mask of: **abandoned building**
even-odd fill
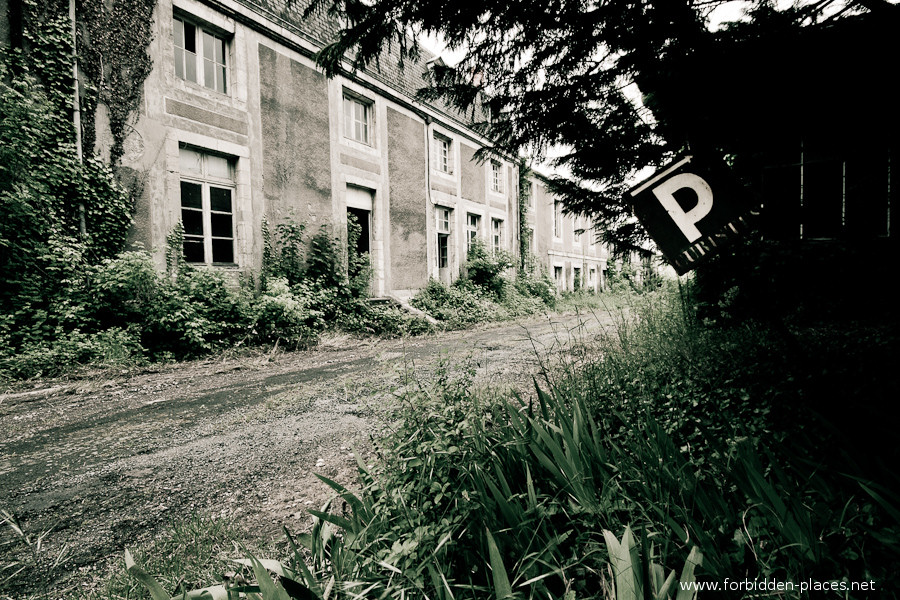
[[[263,250],[262,223],[303,222],[310,233],[324,225],[336,232],[346,231],[347,215],[354,215],[363,229],[358,251],[370,253],[373,270],[372,295],[408,297],[434,278],[448,283],[458,277],[470,243],[477,238],[489,249],[503,249],[517,256],[520,246],[518,159],[511,157],[475,161],[475,151],[487,144],[460,114],[438,103],[423,103],[414,98],[434,56],[400,69],[396,61],[384,61],[377,67],[328,80],[316,67],[314,57],[338,29],[323,10],[303,18],[305,2],[288,3],[283,0],[159,0],[155,6],[153,38],[147,50],[154,66],[143,86],[143,102],[124,145],[121,165],[143,175],[143,191],[136,204],[133,240],[150,250],[162,270],[167,237],[180,221],[184,228],[185,261],[234,273],[260,269]],[[540,177],[534,176],[527,214],[528,242],[540,264],[562,289],[602,289],[606,256],[589,225],[562,215],[560,203],[547,193]],[[97,115],[97,154],[109,156],[102,106]]]

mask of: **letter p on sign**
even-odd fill
[[[748,200],[745,190],[734,179],[729,169],[719,160],[710,158],[701,162],[687,155],[665,167],[628,192],[635,215],[679,274],[685,273],[696,266],[697,261],[708,258],[720,251],[723,244],[747,231],[751,219],[760,213]]]
[[[690,243],[702,238],[702,234],[696,226],[698,222],[710,213],[713,205],[713,193],[708,183],[700,177],[691,173],[681,173],[667,180],[652,189],[652,192],[666,210],[670,217],[685,236]],[[685,212],[674,196],[675,192],[689,187],[697,194],[698,202],[694,207]]]

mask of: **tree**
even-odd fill
[[[779,84],[790,88],[795,74],[788,70],[800,32],[819,31],[868,12],[896,26],[899,7],[885,0],[821,0],[777,11],[770,0],[750,2],[749,21],[712,32],[706,17],[725,0],[553,0],[538,2],[487,0],[478,3],[420,2],[413,0],[314,0],[306,14],[325,6],[347,24],[335,42],[321,51],[319,61],[329,76],[341,72],[344,56],[352,56],[353,69],[374,68],[392,52],[404,59],[419,59],[421,51],[416,40],[423,34],[441,35],[448,47],[466,51],[458,65],[434,67],[431,84],[418,92],[422,100],[442,99],[469,115],[495,146],[482,151],[525,152],[541,159],[552,149],[566,149],[554,162],[572,175],[552,180],[552,190],[562,198],[567,212],[595,218],[610,242],[632,244],[642,239],[642,231],[630,218],[624,195],[628,183],[641,168],[660,165],[682,151],[727,157],[739,176],[753,172],[760,145],[787,133],[778,112]],[[858,34],[842,51],[872,43],[872,34]],[[762,53],[766,62],[753,62]],[[881,43],[893,39],[887,32]]]

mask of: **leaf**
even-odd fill
[[[486,534],[494,587],[498,600],[502,600],[512,598],[512,592],[510,583],[499,550],[489,529],[486,529]]]
[[[286,577],[294,580],[298,579],[297,573],[279,561],[268,559],[245,558],[243,559],[233,559],[233,562],[253,568],[255,562],[257,562],[267,569],[277,574],[282,577]]]
[[[143,584],[148,590],[153,600],[170,600],[170,596],[155,579],[151,576],[143,569],[136,564],[129,550],[125,549],[125,562],[127,572]]]
[[[316,592],[301,583],[297,573],[279,561],[267,559],[261,559],[251,558],[249,559],[234,559],[233,562],[244,565],[254,567],[256,563],[260,564],[268,570],[278,574],[281,578],[280,584],[291,598],[302,600],[317,600],[319,597]],[[312,577],[305,565],[301,563],[301,567],[310,578],[305,581],[309,581]]]
[[[273,581],[269,573],[260,561],[255,558],[251,558],[254,573],[262,595],[265,600],[292,600],[281,585]]]
[[[702,565],[703,561],[703,555],[695,545],[689,554],[681,574],[679,590],[675,600],[693,600],[697,594],[697,590],[691,588],[691,586],[683,585],[696,581],[694,573],[695,568]]]
[[[636,584],[636,573],[635,566],[632,561],[633,557],[631,550],[634,542],[630,527],[626,527],[621,544],[610,530],[604,530],[603,533],[606,543],[615,581],[615,597],[619,600],[636,600],[640,598]]]
[[[173,600],[181,600],[182,598],[185,600],[230,600],[227,589],[223,585],[218,585],[191,591],[175,596]]]
[[[334,524],[348,532],[352,532],[354,531],[352,522],[348,519],[340,516],[312,509],[308,512],[324,521]]]

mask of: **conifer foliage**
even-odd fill
[[[779,144],[785,131],[780,115],[800,117],[807,107],[785,107],[783,103],[805,102],[780,85],[805,85],[809,79],[834,80],[826,71],[809,70],[812,63],[824,69],[831,59],[789,54],[804,46],[797,36],[807,31],[820,31],[869,13],[884,22],[897,23],[899,7],[884,0],[809,1],[780,11],[768,0],[747,1],[749,19],[714,30],[708,16],[725,0],[554,0],[535,2],[492,0],[470,3],[405,0],[315,0],[307,12],[326,6],[347,24],[335,42],[320,53],[319,62],[330,76],[340,72],[344,56],[352,56],[353,69],[376,68],[392,55],[414,60],[422,54],[417,41],[423,35],[439,36],[450,49],[465,51],[462,60],[455,66],[436,65],[419,95],[423,100],[441,99],[468,113],[501,150],[553,158],[571,176],[555,178],[551,190],[563,198],[567,212],[593,217],[613,242],[637,242],[642,233],[626,215],[630,212],[622,197],[634,175],[645,167],[659,166],[680,152],[709,153],[736,165],[735,156],[753,161],[761,142]],[[881,36],[866,34],[837,45],[845,55],[851,47],[860,50],[851,60],[877,53],[870,45]]]

